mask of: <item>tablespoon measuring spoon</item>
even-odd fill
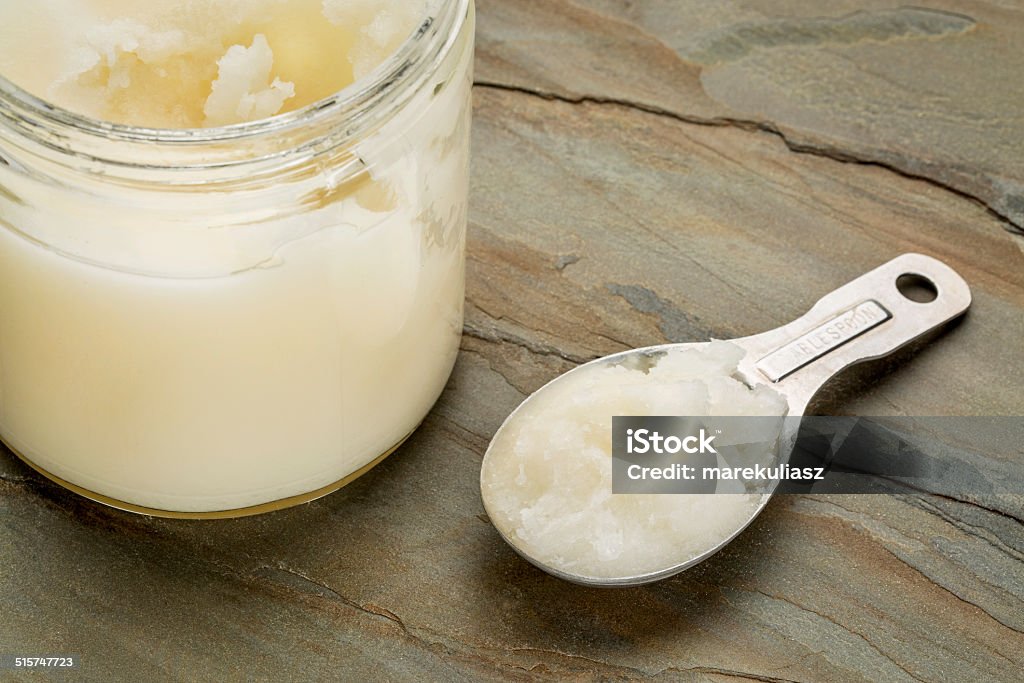
[[[964,313],[972,302],[968,284],[951,267],[932,257],[912,253],[901,255],[824,296],[804,316],[767,332],[728,341],[745,352],[733,376],[752,388],[765,384],[784,399],[789,417],[800,418],[819,389],[832,377],[853,364],[886,356]],[[532,554],[516,538],[496,526],[502,537],[523,557],[546,572],[573,582],[596,586],[621,586],[638,585],[666,578],[704,561],[730,543],[761,513],[772,495],[764,494],[745,520],[700,553],[674,559],[663,567],[648,568],[641,574],[594,576],[554,567]],[[527,416],[531,405],[570,381],[579,381],[582,373],[601,372],[611,366],[641,367],[651,359],[704,344],[668,344],[627,351],[591,361],[555,378],[524,401],[502,424],[485,454],[481,477],[481,492],[488,515],[494,520],[494,481],[488,486],[485,478],[489,459],[503,457],[495,451],[503,432]],[[795,440],[800,419],[788,420],[778,446],[778,462],[787,462]],[[542,414],[528,419],[544,419]]]

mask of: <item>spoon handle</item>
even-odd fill
[[[909,253],[900,256],[861,276],[821,298],[804,316],[777,329],[733,341],[748,351],[739,369],[748,382],[771,385],[787,397],[791,415],[802,415],[812,397],[828,379],[852,364],[885,356],[965,312],[971,303],[970,289],[962,277],[941,261],[921,254]]]

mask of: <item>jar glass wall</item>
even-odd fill
[[[365,79],[329,99],[273,119],[215,129],[158,130],[103,124],[48,105],[0,79],[0,436],[21,457],[45,473],[103,501],[160,512],[241,514],[322,494],[387,453],[413,431],[437,399],[454,364],[462,323],[473,25],[471,0],[449,0],[440,6],[396,54]]]

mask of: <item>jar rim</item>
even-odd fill
[[[436,7],[403,42],[401,46],[365,77],[326,97],[298,109],[249,122],[206,128],[158,128],[116,123],[74,112],[30,93],[0,74],[0,144],[6,124],[49,149],[93,162],[140,168],[184,168],[219,167],[266,159],[258,153],[228,154],[232,159],[211,159],[212,163],[160,163],[156,157],[141,161],[135,158],[141,148],[162,148],[171,153],[295,134],[300,138],[292,152],[314,145],[322,148],[325,137],[332,137],[332,147],[360,134],[374,120],[370,114],[393,99],[393,95],[442,60],[454,44],[464,25],[472,0],[437,0]],[[109,147],[118,143],[128,143],[124,154],[95,154],[99,145]],[[327,130],[315,132],[328,121]],[[338,126],[346,128],[339,136]]]

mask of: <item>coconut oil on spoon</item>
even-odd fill
[[[524,401],[502,424],[484,456],[480,490],[488,516],[504,539],[523,557],[549,573],[577,583],[601,586],[637,585],[665,578],[703,561],[728,544],[763,510],[771,495],[721,487],[716,492],[676,494],[612,494],[612,416],[801,416],[817,391],[833,376],[852,364],[885,356],[967,311],[971,301],[970,290],[962,278],[942,262],[919,254],[904,254],[826,295],[804,316],[775,330],[734,340],[689,344],[669,344],[624,352],[589,362],[551,381]],[[786,430],[772,443],[770,457],[785,463],[795,441],[797,420],[785,420]]]

